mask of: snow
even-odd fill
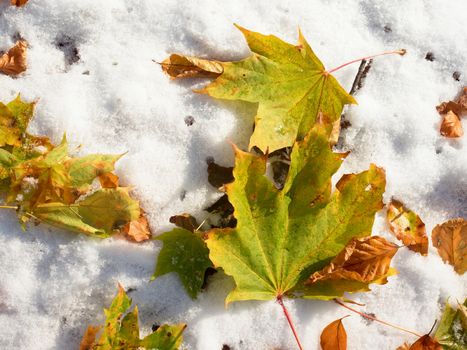
[[[157,234],[170,229],[169,216],[187,211],[203,219],[203,209],[219,196],[207,183],[205,158],[212,157],[222,165],[232,165],[233,157],[229,140],[246,149],[255,107],[217,101],[190,91],[204,83],[198,81],[170,82],[156,63],[173,52],[230,60],[245,57],[249,52],[241,34],[231,23],[296,42],[298,26],[327,67],[332,68],[354,58],[386,50],[406,48],[406,56],[388,56],[376,59],[363,87],[356,95],[359,104],[348,109],[346,115],[352,126],[344,133],[345,147],[352,150],[339,174],[363,170],[372,162],[386,168],[388,182],[385,201],[395,196],[421,215],[429,233],[436,224],[453,217],[467,217],[467,139],[449,140],[439,136],[440,118],[434,107],[442,101],[453,99],[466,82],[467,62],[466,1],[288,1],[280,0],[231,2],[210,0],[185,2],[128,0],[78,1],[31,0],[24,8],[9,7],[5,0],[0,3],[0,50],[11,46],[19,34],[29,42],[28,71],[16,79],[0,75],[0,101],[11,101],[18,91],[26,99],[39,99],[31,131],[60,140],[65,130],[72,146],[84,145],[81,154],[95,152],[128,153],[118,164],[117,172],[124,182],[133,185]],[[211,277],[208,289],[192,302],[174,274],[148,283],[161,245],[158,241],[135,245],[116,239],[100,241],[38,225],[23,233],[12,212],[0,212],[0,349],[76,349],[87,325],[103,322],[103,309],[115,295],[117,280],[124,285],[139,308],[142,328],[147,334],[154,323],[187,322],[184,344],[188,349],[220,350],[224,343],[234,349],[290,349],[297,348],[282,312],[275,302],[238,302],[225,309],[223,300],[234,282],[219,273]],[[446,298],[462,300],[466,297],[467,279],[456,274],[450,266],[443,263],[432,246],[427,258],[402,249],[393,261],[400,273],[383,286],[372,286],[372,292],[353,295],[353,299],[367,305],[359,309],[374,313],[380,318],[423,334],[429,331]],[[319,333],[330,322],[350,313],[333,302],[286,300],[306,349],[319,349]],[[415,337],[363,319],[354,314],[344,320],[350,349],[392,349],[406,341],[414,342]],[[358,63],[334,74],[348,91],[358,67]],[[377,217],[374,232],[390,238],[382,211]],[[461,73],[459,82],[452,78],[454,70]],[[184,122],[189,115],[195,120],[189,127]],[[425,60],[426,53],[431,52],[435,61]]]

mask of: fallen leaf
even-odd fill
[[[444,262],[447,262],[453,266],[455,271],[459,274],[463,274],[467,269],[467,221],[461,217],[457,219],[453,219],[435,227],[432,232],[432,240],[433,246],[437,248],[439,254]]]
[[[123,231],[129,239],[137,242],[141,242],[150,239],[152,235],[146,216],[142,212],[139,218],[128,223],[123,227]]]
[[[209,251],[202,237],[202,233],[189,231],[183,228],[176,228],[171,231],[164,233],[155,238],[165,243],[158,256],[156,269],[151,279],[153,280],[160,276],[173,272],[177,273],[187,292],[192,298],[196,298],[197,294],[201,291],[206,270],[213,266],[209,258]]]
[[[320,343],[322,350],[347,350],[347,335],[341,318],[332,322],[327,326],[323,330],[320,337]]]
[[[26,58],[27,42],[23,40],[19,40],[13,47],[9,49],[7,53],[3,54],[0,58],[0,72],[7,75],[14,76],[24,72],[27,68],[26,62]]]
[[[123,289],[119,284],[119,290],[110,307],[104,310],[106,318],[102,333],[98,341],[94,340],[97,332],[94,327],[89,327],[84,335],[80,350],[110,350],[141,349],[150,350],[154,349],[163,350],[176,350],[180,347],[182,340],[182,334],[187,325],[182,324],[176,325],[163,325],[154,332],[140,340],[138,320],[138,309],[135,305],[133,311],[128,312],[132,302]]]
[[[463,137],[464,133],[461,121],[459,117],[454,112],[450,111],[446,113],[448,114],[443,114],[442,117],[443,118],[441,123],[440,130],[441,135],[450,138],[454,138]]]
[[[11,0],[11,5],[13,5],[19,7],[23,6],[29,1],[27,0]]]
[[[400,346],[395,349],[397,350],[409,350],[410,348],[410,344],[407,342],[403,342],[405,343]]]
[[[387,215],[387,219],[391,232],[411,250],[419,253],[426,256],[428,252],[428,239],[424,222],[420,218],[417,214],[404,206],[402,202],[392,199],[388,206]]]
[[[234,181],[226,186],[226,193],[235,210],[235,216],[238,221],[236,228],[214,229],[208,232],[207,244],[211,261],[235,279],[236,288],[227,296],[226,303],[241,300],[267,300],[289,295],[307,298],[332,299],[341,296],[345,291],[350,292],[363,289],[368,283],[345,281],[339,290],[326,286],[327,290],[314,288],[311,293],[300,289],[311,274],[324,268],[346,245],[353,238],[363,238],[371,234],[375,213],[382,208],[382,196],[385,186],[385,171],[372,164],[368,170],[361,173],[344,175],[336,185],[336,189],[332,192],[331,177],[339,168],[346,154],[333,153],[329,144],[329,128],[316,124],[304,140],[296,143],[292,150],[290,168],[284,188],[279,191],[265,175],[267,158],[235,149]]]
[[[413,343],[409,349],[410,350],[443,350],[440,344],[428,334],[426,334],[420,338],[414,343]]]
[[[192,215],[185,213],[183,214],[182,214],[170,217],[169,221],[179,227],[182,228],[191,232],[195,232],[199,226],[199,225],[196,219]]]
[[[100,331],[101,327],[99,326],[89,326],[86,330],[85,334],[84,334],[80,344],[80,350],[92,350],[95,344],[95,339],[98,332]]]
[[[458,309],[453,309],[447,301],[436,332],[435,337],[438,341],[445,349],[454,350],[462,350],[467,349],[467,298],[463,304],[458,303]]]
[[[102,188],[117,188],[119,185],[119,177],[116,175],[110,172],[108,173],[100,174],[98,178]]]
[[[344,105],[356,103],[355,99],[346,92],[332,75],[328,73],[300,32],[298,45],[289,44],[272,35],[267,36],[250,31],[237,25],[238,29],[243,33],[252,52],[250,56],[238,62],[226,62],[212,61],[177,55],[173,55],[164,61],[163,68],[172,78],[197,76],[201,74],[219,75],[215,81],[199,92],[208,94],[215,98],[258,103],[254,132],[250,140],[249,148],[258,147],[263,153],[267,151],[271,152],[284,147],[292,146],[296,139],[302,140],[317,120],[320,113],[329,117],[331,123],[339,120]]]
[[[172,79],[181,78],[201,77],[202,78],[215,78],[223,73],[223,66],[221,62],[202,59],[194,57],[177,55],[178,54],[172,54],[161,63],[162,68],[165,73],[169,75]]]
[[[446,114],[450,111],[454,112],[454,113],[460,117],[464,116],[467,112],[467,87],[463,87],[462,91],[455,101],[451,101],[443,102],[439,105],[436,107],[437,111],[441,114]]]
[[[374,282],[386,277],[394,273],[390,268],[391,259],[397,251],[398,247],[394,244],[379,236],[370,236],[359,239],[352,239],[338,255],[332,260],[330,264],[320,271],[314,272],[310,278],[306,281],[306,284],[311,284],[328,280],[347,280],[368,283]]]

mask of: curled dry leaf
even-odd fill
[[[179,54],[172,54],[161,63],[162,69],[165,73],[169,75],[172,79],[193,77],[204,78],[215,78],[224,72],[223,65],[219,62],[211,60],[207,60],[194,57],[178,55]]]
[[[19,7],[23,6],[29,1],[27,0],[11,0],[11,5]]]
[[[436,108],[439,113],[443,117],[440,129],[440,133],[444,136],[450,138],[455,138],[460,137],[464,135],[462,124],[460,118],[467,114],[467,87],[464,87],[461,93],[458,98],[454,101],[450,101],[444,102],[437,106]]]
[[[438,341],[434,339],[428,334],[426,334],[418,339],[417,341],[410,346],[409,350],[443,350],[441,346],[438,342]]]
[[[95,343],[95,339],[97,334],[101,328],[100,326],[89,326],[86,330],[85,334],[84,334],[80,344],[80,350],[92,350]]]
[[[332,322],[327,326],[323,330],[320,337],[320,343],[322,350],[347,350],[347,335],[341,318]]]
[[[390,263],[398,248],[396,245],[379,236],[372,236],[359,239],[352,239],[338,255],[324,268],[320,271],[314,272],[306,283],[311,284],[321,281],[330,280],[345,280],[356,281],[366,283],[378,283],[382,284],[386,283],[386,277],[395,273],[394,269],[390,268]]]
[[[424,222],[420,218],[416,213],[407,208],[399,201],[393,199],[388,206],[387,217],[391,232],[411,250],[419,253],[426,256],[428,252],[428,239]]]
[[[199,225],[196,219],[191,215],[187,213],[177,215],[170,217],[169,221],[174,224],[178,227],[183,228],[188,231],[193,232],[199,227]]]
[[[433,229],[432,236],[432,243],[437,249],[439,254],[445,263],[447,262],[452,265],[457,273],[462,274],[467,270],[467,221],[461,217],[457,219],[450,220],[440,225],[438,225]]]
[[[139,218],[128,223],[124,226],[123,231],[129,239],[133,241],[140,242],[150,239],[152,235],[150,229],[149,224],[146,217],[141,208],[141,214]]]
[[[450,111],[442,115],[443,117],[440,128],[441,135],[450,138],[455,138],[462,137],[464,133],[461,121],[459,117],[452,111]]]
[[[26,62],[26,58],[27,42],[24,40],[19,40],[13,47],[9,49],[7,53],[3,54],[0,58],[0,72],[4,74],[12,76],[17,75],[25,71],[27,67]]]

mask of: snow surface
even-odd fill
[[[119,163],[117,171],[125,183],[134,185],[156,233],[170,229],[169,216],[188,211],[203,219],[203,209],[219,196],[207,183],[205,158],[211,156],[221,165],[231,165],[234,159],[227,139],[245,148],[251,131],[254,108],[240,103],[225,103],[189,92],[201,82],[170,82],[153,60],[160,61],[173,52],[230,60],[244,57],[250,53],[234,22],[256,31],[274,34],[290,42],[296,42],[298,26],[329,69],[357,57],[390,49],[407,48],[407,56],[388,56],[375,60],[362,90],[355,96],[360,103],[346,111],[352,125],[345,133],[345,147],[352,151],[339,174],[364,170],[371,161],[387,170],[386,202],[394,195],[420,214],[430,232],[434,225],[452,217],[467,217],[467,139],[447,140],[438,134],[440,118],[434,107],[440,102],[454,98],[467,79],[467,1],[448,1],[280,1],[198,1],[84,0],[76,1],[32,0],[23,8],[10,7],[5,0],[0,2],[0,49],[8,49],[20,33],[30,44],[27,73],[16,79],[0,75],[0,100],[9,101],[19,91],[26,100],[40,98],[31,130],[59,141],[64,130],[74,146],[85,145],[80,153],[129,152]],[[103,322],[102,308],[115,296],[117,280],[132,291],[130,295],[139,307],[143,330],[148,333],[153,323],[186,322],[185,345],[188,349],[220,350],[225,343],[233,349],[292,349],[297,348],[279,306],[274,302],[239,302],[225,309],[223,301],[233,282],[219,274],[212,277],[208,288],[195,302],[187,296],[176,276],[168,275],[152,283],[148,283],[161,243],[132,244],[116,239],[100,241],[39,225],[23,233],[11,212],[2,212],[0,219],[0,349],[76,349],[87,325]],[[464,300],[467,288],[467,278],[458,276],[449,265],[444,265],[432,247],[427,258],[402,249],[393,261],[400,273],[383,286],[374,286],[372,292],[352,296],[378,317],[424,334],[429,331],[446,298]],[[319,349],[319,333],[329,322],[350,313],[332,302],[287,300],[306,350]],[[364,320],[355,314],[344,320],[350,349],[392,349],[416,337]],[[346,89],[350,89],[358,63],[334,74]],[[374,232],[389,237],[383,211],[377,218]],[[192,115],[195,124],[188,127],[183,119]],[[461,72],[460,83],[451,77],[454,71]],[[433,52],[434,61],[425,60],[426,52]]]

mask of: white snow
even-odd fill
[[[295,43],[299,26],[326,67],[332,68],[354,58],[386,50],[404,48],[409,52],[404,57],[388,56],[376,59],[363,87],[356,96],[359,104],[346,111],[352,125],[345,134],[345,146],[352,151],[339,174],[363,170],[372,162],[386,168],[388,182],[385,201],[395,196],[421,215],[429,233],[436,224],[453,217],[467,217],[467,139],[447,140],[438,134],[440,118],[434,107],[442,101],[452,99],[466,82],[467,66],[466,0],[358,1],[246,1],[200,1],[84,0],[76,1],[32,0],[23,8],[10,7],[5,0],[0,2],[0,50],[12,46],[18,33],[29,42],[28,70],[17,79],[0,75],[0,101],[11,101],[19,91],[25,99],[39,99],[31,131],[60,140],[64,131],[73,147],[83,145],[82,153],[128,153],[118,164],[117,172],[125,183],[133,185],[157,234],[170,229],[169,216],[186,211],[203,217],[202,209],[217,198],[217,192],[207,184],[205,157],[212,156],[221,165],[232,165],[233,157],[229,140],[244,148],[248,145],[255,108],[238,103],[225,103],[190,92],[203,83],[198,81],[170,82],[155,62],[174,52],[228,60],[244,58],[249,51],[240,32],[231,24],[235,23],[263,33],[271,33]],[[209,288],[192,302],[174,274],[149,283],[161,243],[132,244],[116,239],[100,241],[38,225],[23,233],[12,212],[0,212],[0,349],[76,349],[87,325],[103,322],[103,309],[115,295],[117,281],[134,290],[130,295],[139,307],[142,327],[148,333],[153,323],[187,322],[184,345],[189,349],[220,350],[225,343],[233,349],[293,349],[297,347],[279,306],[273,302],[238,302],[225,309],[223,301],[233,282],[219,273],[211,278]],[[428,333],[446,298],[462,300],[466,296],[467,278],[458,276],[449,265],[444,264],[431,246],[428,258],[402,249],[393,261],[400,274],[369,292],[352,296],[367,306],[360,310],[374,313],[379,318],[422,333]],[[350,313],[333,302],[286,300],[306,349],[319,349],[319,333],[330,322]],[[354,314],[344,320],[350,349],[392,349],[416,337],[365,320]],[[350,89],[358,63],[334,74],[346,89]],[[382,213],[378,215],[374,232],[390,237]],[[183,119],[192,115],[195,124],[187,126]],[[451,78],[454,71],[461,72],[460,83]],[[433,53],[435,61],[424,60],[428,51]],[[76,45],[80,60],[72,55]]]

